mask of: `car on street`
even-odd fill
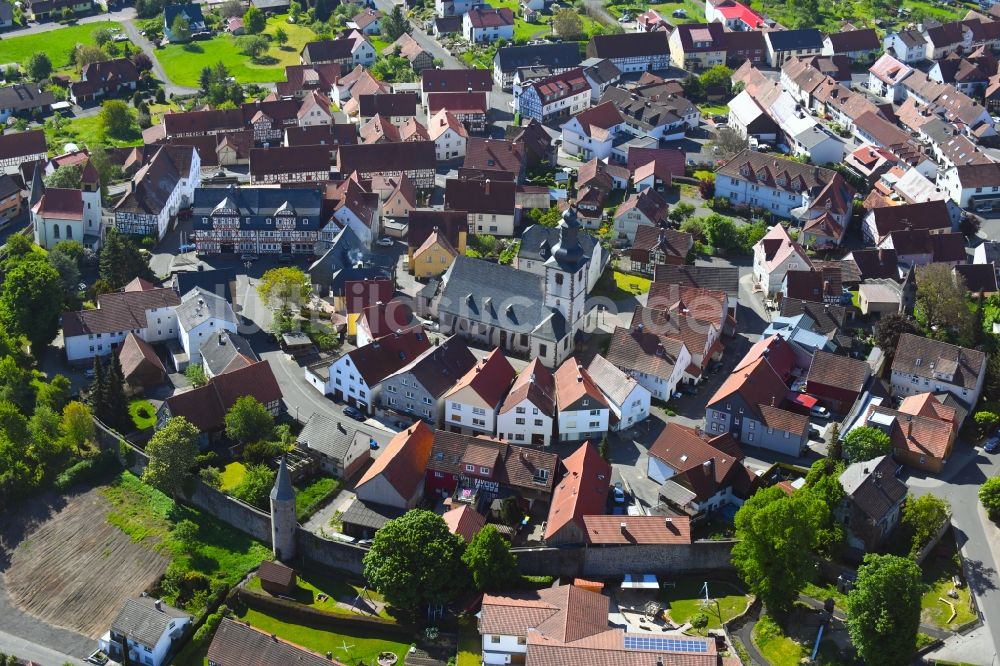
[[[1000,434],[996,434],[985,442],[984,447],[984,451],[987,453],[995,453],[1000,447]]]
[[[248,261],[256,261],[260,258],[256,254],[246,253],[240,256],[240,260],[245,262]]]
[[[394,245],[394,241],[391,237],[383,236],[376,241],[376,244],[382,247],[391,247]]]
[[[829,410],[821,405],[814,405],[810,410],[810,415],[815,418],[825,419],[830,417]]]
[[[621,481],[615,483],[613,490],[614,503],[619,504],[625,504],[625,494],[622,483]]]
[[[810,424],[808,434],[808,438],[815,441],[822,441],[822,430],[818,426]]]
[[[344,414],[350,417],[359,421],[365,421],[366,417],[364,413],[359,409],[353,406],[348,405],[344,409]]]
[[[283,253],[279,255],[278,260],[281,263],[292,263],[293,259],[292,255],[287,253]]]
[[[196,251],[197,247],[194,243],[187,243],[179,245],[179,252],[183,253]]]

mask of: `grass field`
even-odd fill
[[[668,604],[668,610],[673,623],[683,624],[700,613],[704,613],[709,619],[708,628],[717,628],[746,609],[747,599],[745,595],[727,583],[714,582],[709,584],[709,591],[711,602],[707,607],[703,607],[703,598],[701,590],[703,581],[688,580],[678,582],[674,588],[665,588],[663,598]]]
[[[328,477],[322,477],[316,479],[296,493],[296,510],[299,521],[303,521],[309,517],[329,499],[339,491],[340,483],[335,479]]]
[[[288,23],[284,14],[268,18],[266,34],[273,34],[279,26],[286,32],[289,41],[282,47],[273,41],[269,50],[258,64],[239,52],[235,38],[225,34],[219,35],[210,40],[194,42],[187,44],[172,44],[156,51],[156,56],[171,80],[177,85],[198,87],[201,69],[221,61],[228,68],[230,75],[242,83],[258,83],[284,80],[284,66],[299,63],[299,52],[306,43],[315,39],[315,34],[306,26]]]
[[[210,516],[194,509],[179,505],[162,493],[144,484],[132,474],[124,471],[112,484],[99,491],[113,505],[107,516],[107,522],[121,530],[134,541],[171,558],[171,565],[185,571],[197,571],[210,579],[233,586],[272,554],[269,548]],[[190,520],[198,526],[196,542],[186,545],[179,542],[172,535],[172,527],[182,520]],[[186,610],[197,614],[204,610],[205,597],[196,593],[185,604]],[[177,594],[165,589],[162,595],[168,603],[177,604]]]
[[[410,645],[394,641],[385,640],[369,635],[345,635],[319,628],[286,622],[278,616],[265,614],[254,610],[246,609],[239,617],[254,627],[321,654],[332,652],[336,659],[352,664],[357,662],[374,663],[381,651],[391,651],[399,657],[398,664],[404,663]],[[345,650],[344,645],[350,646]]]
[[[967,585],[957,590],[959,598],[953,599],[946,594],[953,588],[952,577],[961,573],[958,564],[949,558],[937,557],[924,564],[924,574],[923,578],[927,588],[921,600],[921,619],[942,629],[953,630],[975,619],[975,615],[970,608],[969,590]],[[946,599],[955,605],[956,617],[949,623],[951,608],[940,599]]]
[[[222,484],[220,488],[223,492],[230,492],[238,486],[242,481],[246,474],[246,468],[244,464],[240,462],[231,462],[226,465],[221,476]]]
[[[110,21],[97,22],[70,26],[47,32],[22,36],[6,37],[0,41],[0,64],[15,62],[24,65],[35,52],[43,52],[48,55],[55,69],[59,70],[70,66],[70,55],[78,44],[93,44],[92,34],[99,29],[121,30],[120,24]]]
[[[600,297],[605,297],[615,301],[621,300],[648,292],[650,287],[651,280],[644,277],[629,274],[616,270],[604,272],[595,287],[591,296]]]
[[[129,404],[128,409],[134,425],[137,430],[141,430],[153,427],[156,422],[156,411],[152,404],[148,400],[140,399],[133,399]]]
[[[477,630],[474,622],[469,622],[460,626],[459,633],[457,660],[456,666],[481,666],[482,662],[482,644],[480,635]]]
[[[66,143],[75,143],[81,146],[90,146],[103,145],[116,147],[142,145],[142,135],[137,124],[134,124],[127,135],[120,137],[109,137],[104,135],[97,115],[82,117],[75,117],[71,119],[56,116],[46,121],[43,126],[48,144],[58,153]]]
[[[297,602],[315,609],[337,614],[354,614],[355,611],[338,606],[337,601],[351,603],[363,589],[360,585],[347,582],[343,576],[331,576],[311,570],[299,570],[297,578],[297,588],[291,595]],[[260,580],[255,577],[247,585],[248,589],[261,592]],[[364,594],[374,601],[381,601],[383,597],[373,590],[367,590]],[[393,620],[393,616],[384,610],[378,614],[384,619]]]

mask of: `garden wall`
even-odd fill
[[[688,545],[629,545],[602,547],[515,549],[522,573],[535,575],[614,577],[626,574],[651,573],[665,575],[684,575],[700,571],[729,571],[733,569],[731,558],[732,541],[701,541]]]

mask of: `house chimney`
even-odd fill
[[[156,610],[161,611],[162,611],[162,600],[158,599],[154,601],[154,606]]]
[[[696,436],[701,437],[702,435],[702,430],[701,426],[697,425],[694,428]]]
[[[484,194],[489,196],[490,192],[490,179],[486,179],[485,181]]]
[[[625,522],[621,522],[620,525],[620,531],[623,535],[627,533],[627,523]]]

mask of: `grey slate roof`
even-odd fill
[[[775,51],[813,49],[823,49],[823,37],[821,32],[814,28],[796,30],[771,31],[764,34]]]
[[[540,261],[545,262],[552,256],[553,250],[560,240],[560,229],[556,227],[549,227],[536,224],[527,228],[521,235],[521,243],[518,254],[518,260]],[[592,234],[582,231],[576,237],[586,259],[591,257],[597,241]]]
[[[177,306],[176,310],[178,321],[186,330],[190,330],[200,324],[213,318],[224,320],[238,325],[239,321],[229,302],[217,295],[197,287],[181,297],[181,304]]]
[[[518,68],[534,65],[547,65],[562,68],[570,68],[578,66],[582,58],[577,44],[573,42],[547,44],[503,47],[496,52],[495,60],[502,72],[512,72]]]
[[[907,486],[894,475],[896,464],[889,455],[871,460],[852,464],[846,468],[839,478],[841,485],[854,504],[873,520],[879,520],[907,495]]]
[[[197,188],[194,193],[193,214],[194,229],[212,230],[212,216],[215,211],[232,210],[238,211],[241,229],[274,230],[274,218],[283,214],[294,219],[296,230],[317,230],[321,227],[319,219],[322,197],[318,189],[312,188],[238,187],[234,185],[227,188]]]
[[[117,616],[111,625],[111,632],[123,635],[141,645],[153,648],[168,629],[169,623],[173,620],[184,618],[191,619],[191,615],[159,601],[160,609],[156,608],[157,600],[151,597],[139,597],[125,600]]]
[[[342,461],[346,458],[348,451],[359,437],[364,439],[364,444],[367,448],[372,438],[383,447],[390,439],[385,431],[347,420],[335,420],[317,412],[310,417],[297,439],[299,445],[331,458]]]
[[[345,281],[376,278],[393,276],[396,258],[393,254],[373,254],[349,227],[345,227],[336,236],[329,250],[310,266],[308,271],[311,283],[319,286],[322,290],[331,289],[335,293],[340,293]]]
[[[276,501],[294,501],[295,497],[295,493],[292,484],[290,474],[287,468],[286,456],[283,455],[281,459],[278,471],[277,471],[275,483],[270,494],[270,499]]]
[[[445,285],[438,308],[440,314],[447,313],[505,330],[534,335],[552,341],[560,341],[565,334],[567,324],[561,314],[544,306],[543,277],[534,274],[489,262],[464,256],[458,256],[446,274]]]
[[[584,75],[594,83],[601,84],[611,83],[621,76],[621,71],[611,59],[594,57],[586,59],[579,65],[584,68]]]
[[[226,330],[223,330],[205,340],[199,348],[204,362],[208,365],[211,375],[220,374],[230,365],[237,356],[243,356],[249,359],[251,363],[260,360],[259,356],[254,352],[246,338]]]

